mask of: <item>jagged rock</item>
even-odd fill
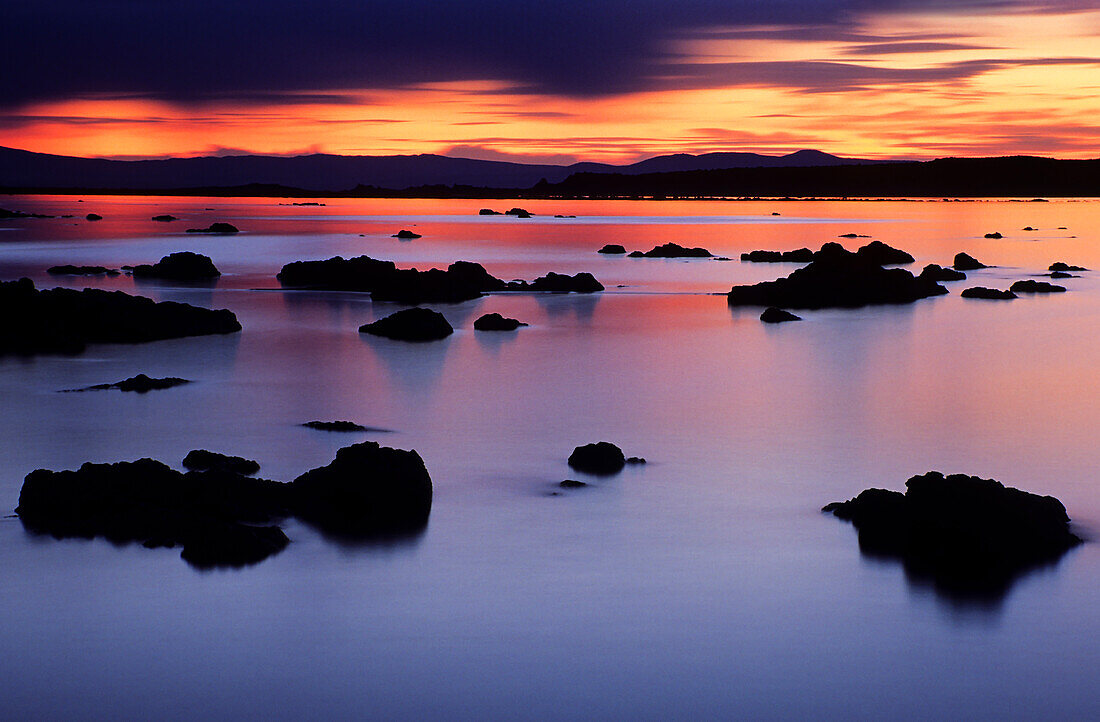
[[[945,288],[927,279],[920,279],[904,269],[887,269],[865,256],[850,252],[835,243],[826,243],[814,256],[814,260],[808,265],[791,273],[788,277],[752,285],[733,287],[727,297],[730,306],[751,305],[809,309],[836,307],[857,307],[866,305],[910,303],[923,298],[948,293]]]
[[[962,271],[977,270],[989,267],[973,257],[960,251],[954,258],[953,266],[955,270]]]
[[[789,312],[775,307],[769,307],[760,315],[760,320],[766,323],[778,323],[803,320],[800,317]]]
[[[111,269],[103,266],[87,265],[78,266],[74,265],[58,265],[47,268],[47,273],[51,275],[104,275],[115,276],[119,275],[119,271],[115,269]]]
[[[813,260],[814,252],[807,248],[802,248],[790,251],[784,251],[756,250],[740,254],[740,260],[751,262],[784,262],[807,263]]]
[[[1008,300],[1017,298],[1016,294],[1009,290],[1004,290],[992,289],[985,287],[972,287],[962,291],[961,296],[965,298],[969,298],[993,300]]]
[[[1067,289],[1063,286],[1030,279],[1015,281],[1010,287],[1011,291],[1017,293],[1058,293],[1065,292]]]
[[[707,257],[712,257],[712,255],[708,250],[699,247],[691,248],[687,248],[674,243],[670,242],[655,247],[649,251],[642,253],[640,257],[655,258]]]
[[[115,389],[127,392],[145,393],[152,390],[161,390],[191,383],[190,380],[176,377],[152,378],[144,374],[139,374],[119,382],[106,384],[99,384],[83,388],[68,390],[74,392]]]
[[[505,212],[506,215],[514,216],[520,218],[529,218],[533,215],[526,210],[518,207],[515,207]]]
[[[1002,485],[995,480],[957,474],[946,476],[934,471],[908,479],[905,493],[870,488],[849,501],[832,503],[822,509],[852,523],[858,531],[860,550],[866,554],[899,559],[911,574],[932,579],[939,587],[952,592],[975,593],[1004,591],[1017,576],[1035,567],[1054,562],[1068,550],[1081,543],[1081,539],[1070,531],[1068,514],[1060,501],[1050,496],[1040,496]]]
[[[208,228],[192,229],[187,229],[186,233],[201,233],[224,234],[234,234],[239,232],[239,229],[233,225],[225,222],[214,222]]]
[[[915,259],[910,254],[902,250],[894,248],[880,241],[874,241],[858,249],[855,254],[879,265],[892,265],[912,263]]]
[[[86,215],[86,221],[97,221],[102,220],[103,217],[101,215],[94,213],[90,213]]]
[[[155,265],[143,264],[134,267],[132,271],[135,277],[153,278],[177,280],[204,280],[219,277],[221,274],[208,256],[187,251],[173,253],[161,258]]]
[[[256,461],[237,456],[232,456],[200,449],[196,449],[189,452],[182,461],[182,465],[187,469],[193,471],[215,471],[230,472],[247,476],[257,473],[260,469],[260,464]]]
[[[421,238],[422,235],[405,229],[401,229],[397,234],[395,234],[391,237],[402,239],[414,239]]]
[[[502,215],[501,213],[492,209],[487,208],[483,208],[479,210],[479,215],[484,216]]]
[[[989,239],[1002,239],[1003,235],[998,232],[994,232],[990,233],[984,234],[984,238]],[[967,268],[963,270],[968,270]]]
[[[163,214],[161,215],[156,215],[151,218],[151,220],[159,222],[170,222],[175,221],[180,219],[170,214]]]
[[[1079,266],[1067,264],[1063,262],[1056,262],[1051,264],[1048,268],[1049,271],[1066,272],[1075,271],[1077,272],[1088,271],[1089,269]]]
[[[935,282],[948,282],[966,279],[966,274],[951,268],[944,268],[936,264],[927,264],[917,278]]]
[[[37,290],[31,280],[25,278],[18,281],[0,282],[0,318],[6,318],[4,334],[0,335],[0,354],[77,353],[83,351],[87,343],[134,343],[211,334],[224,334],[240,331],[241,327],[234,314],[227,310],[211,310],[170,301],[155,303],[150,299],[117,291],[57,289]]]
[[[522,281],[513,281],[508,283],[506,290],[515,291],[549,292],[554,293],[590,293],[603,291],[604,287],[590,273],[581,272],[572,276],[552,272],[529,283]]]
[[[568,459],[568,463],[572,468],[592,474],[603,475],[617,473],[624,468],[626,461],[622,450],[611,442],[600,442],[576,447]]]
[[[606,244],[597,252],[604,254],[625,254],[626,252],[624,246],[617,244]]]
[[[367,431],[368,427],[353,422],[340,420],[336,421],[322,421],[316,420],[303,423],[303,427],[319,430],[337,432],[354,432]]]
[[[416,307],[399,311],[372,323],[361,326],[359,332],[397,340],[413,342],[423,342],[442,339],[452,334],[454,330],[441,313],[425,308]]]
[[[504,317],[498,313],[490,313],[482,316],[475,320],[473,326],[475,330],[484,331],[512,331],[522,326],[527,326],[528,324],[518,321],[517,319]]]

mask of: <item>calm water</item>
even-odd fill
[[[524,202],[538,217],[528,220],[474,215],[479,207],[509,208],[509,201],[336,200],[321,208],[282,206],[270,199],[6,198],[2,207],[106,218],[0,221],[0,280],[29,275],[40,285],[102,286],[235,311],[245,328],[241,335],[91,348],[82,356],[0,360],[0,508],[11,510],[28,471],[150,456],[177,465],[189,448],[206,448],[256,458],[266,478],[285,480],[330,460],[338,447],[368,438],[421,452],[437,489],[429,528],[416,540],[389,546],[336,546],[295,521],[285,524],[292,546],[259,565],[239,570],[194,571],[169,550],[31,537],[16,518],[0,518],[0,705],[10,719],[231,718],[523,719],[610,718],[1098,718],[1100,551],[1089,543],[986,603],[954,601],[907,577],[898,564],[861,558],[853,528],[817,510],[872,485],[900,489],[908,476],[932,469],[981,475],[1063,500],[1082,534],[1100,536],[1100,376],[1100,275],[1069,279],[1067,294],[997,303],[961,299],[966,285],[1006,286],[1059,260],[1100,269],[1100,202],[823,203]],[[605,257],[593,252],[607,242],[643,250],[670,240],[734,257],[751,248],[815,247],[846,232],[864,233],[944,265],[960,250],[999,267],[973,273],[949,295],[904,307],[804,313],[804,322],[766,328],[751,309],[730,311],[721,295],[732,285],[783,276],[795,266]],[[458,330],[446,341],[415,346],[357,334],[357,326],[397,309],[353,294],[280,292],[272,276],[289,260],[365,254],[423,268],[460,259],[480,261],[496,276],[531,278],[549,271],[592,271],[609,289],[596,296],[495,296],[438,307]],[[206,252],[226,275],[209,287],[50,277],[43,270],[54,263],[142,264],[177,249]],[[584,478],[564,463],[573,446],[604,438],[651,463],[552,497],[563,478]],[[119,380],[140,372],[196,379],[191,386],[144,394],[57,394],[61,389]],[[349,419],[391,431],[370,435],[323,434],[296,425],[314,419]],[[494,310],[532,324],[514,334],[474,334],[472,319]],[[243,228],[237,237],[188,237],[181,231],[219,219]],[[403,227],[425,236],[409,243],[389,237]],[[159,212],[183,217],[177,224],[152,223]]]

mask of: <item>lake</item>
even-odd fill
[[[244,327],[240,334],[127,345],[93,345],[83,355],[0,358],[0,569],[0,701],[9,719],[299,719],[1100,718],[1100,551],[1088,542],[991,599],[959,599],[908,577],[899,563],[861,556],[854,528],[819,509],[871,486],[902,490],[908,477],[931,470],[972,474],[1061,499],[1083,537],[1100,532],[1100,333],[1100,283],[1095,272],[1064,281],[1069,293],[1001,302],[962,299],[958,290],[976,284],[1004,288],[1059,261],[1100,269],[1100,201],[1006,202],[764,202],[326,200],[322,207],[287,206],[277,199],[58,197],[0,198],[1,207],[77,218],[0,220],[0,281],[29,276],[40,286],[103,287],[234,311]],[[195,570],[174,550],[29,535],[11,514],[28,471],[152,457],[177,467],[189,449],[203,448],[257,459],[263,477],[285,481],[331,460],[337,448],[367,439],[421,453],[436,487],[429,526],[416,538],[373,544],[335,542],[293,519],[283,525],[292,543],[283,553],[244,569]],[[629,258],[594,253],[607,242],[643,250],[671,241],[735,258],[745,250],[866,244],[844,233],[864,234],[944,266],[961,250],[995,267],[971,273],[948,294],[904,306],[800,312],[802,323],[765,326],[754,308],[729,309],[723,295],[732,285],[786,276],[795,265]],[[457,329],[446,341],[415,345],[358,334],[358,326],[401,308],[352,293],[281,291],[274,275],[285,262],[370,254],[421,269],[471,259],[505,280],[590,270],[608,289],[595,295],[493,295],[460,304],[434,305]],[[148,264],[178,249],[208,254],[225,275],[207,286],[116,278],[49,277],[51,264]],[[565,463],[575,445],[609,440],[650,462],[604,479],[579,474]],[[148,394],[58,392],[139,374],[191,378],[198,383]],[[472,320],[492,310],[531,324],[513,333],[474,333]],[[309,419],[348,419],[386,431],[334,435],[298,426]],[[530,219],[477,215],[478,208],[518,205],[538,214]],[[240,226],[237,237],[186,235],[216,220]],[[424,236],[409,243],[390,237],[404,227]],[[558,489],[566,477],[590,481],[585,489]],[[161,212],[183,220],[151,222]]]

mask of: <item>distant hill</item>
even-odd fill
[[[832,166],[873,162],[839,157],[818,151],[804,150],[780,157],[748,153],[679,154],[659,156],[625,166],[586,162],[569,165],[543,165],[459,158],[428,154],[396,156],[349,156],[318,154],[289,157],[252,155],[127,161],[58,156],[0,147],[0,189],[42,189],[155,190],[266,185],[321,192],[345,191],[361,186],[400,190],[419,186],[456,185],[503,189],[528,188],[544,179],[549,183],[559,183],[576,173],[614,173],[630,175],[658,172],[763,167]]]

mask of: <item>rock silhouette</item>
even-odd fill
[[[789,312],[775,307],[769,307],[760,315],[760,320],[766,323],[779,323],[802,320],[800,317]]]
[[[1014,282],[1010,287],[1011,291],[1017,293],[1061,293],[1067,290],[1064,286],[1044,282],[1027,279]]]
[[[960,271],[950,268],[944,268],[936,264],[928,264],[922,270],[918,278],[936,282],[948,282],[966,279],[966,274]]]
[[[616,473],[622,470],[627,462],[621,449],[612,443],[602,441],[594,443],[576,447],[568,459],[569,466],[580,471],[598,475],[607,475]]]
[[[351,432],[368,431],[367,427],[354,422],[341,420],[335,421],[320,421],[316,420],[300,424],[304,427],[318,430],[338,432]]]
[[[208,256],[187,251],[173,253],[163,257],[155,264],[144,264],[135,266],[132,272],[135,277],[167,279],[172,280],[204,280],[220,277],[219,271]]]
[[[397,234],[395,234],[391,237],[402,239],[414,239],[421,238],[422,235],[405,229],[401,229]]]
[[[665,258],[698,257],[712,257],[712,254],[707,250],[701,247],[689,248],[681,246],[675,243],[670,242],[655,247],[649,251],[643,253],[639,252],[633,252],[630,257]]]
[[[186,233],[200,233],[223,234],[234,234],[239,232],[238,228],[231,224],[223,222],[214,222],[208,228],[187,229]]]
[[[103,275],[116,276],[121,274],[117,269],[113,269],[102,266],[90,265],[58,265],[47,268],[47,273],[51,275]]]
[[[103,217],[101,215],[94,213],[90,213],[86,215],[86,221],[97,221],[102,220]]]
[[[918,278],[905,269],[886,269],[866,256],[848,251],[836,243],[826,243],[814,256],[814,260],[808,265],[793,272],[785,278],[751,285],[733,287],[727,297],[730,306],[751,305],[811,309],[835,307],[853,308],[867,305],[910,303],[923,298],[948,293],[945,288],[930,280]]]
[[[221,471],[244,475],[251,475],[257,473],[260,469],[260,464],[256,461],[237,456],[232,456],[200,449],[189,451],[183,460],[182,465],[187,469],[193,471]]]
[[[416,307],[399,311],[372,323],[361,326],[359,332],[397,340],[413,342],[424,342],[442,339],[452,334],[454,330],[442,314],[426,308]]]
[[[169,214],[164,214],[160,215],[156,215],[151,218],[151,220],[159,222],[170,222],[174,221],[179,220],[178,218]]]
[[[784,262],[807,263],[813,260],[814,252],[807,248],[802,248],[791,251],[786,251],[758,250],[742,253],[739,260],[751,262]]]
[[[597,281],[590,273],[581,272],[572,276],[551,272],[546,275],[538,278],[529,283],[524,281],[512,281],[507,284],[506,290],[513,291],[526,291],[560,293],[592,293],[604,290],[604,286]]]
[[[475,320],[473,326],[475,330],[484,331],[512,331],[522,326],[527,326],[528,324],[518,321],[517,319],[504,317],[498,313],[490,313],[482,316]]]
[[[1002,239],[1003,235],[998,232],[994,232],[990,233],[984,234],[984,238],[989,239]]]
[[[624,246],[617,244],[606,244],[596,252],[604,254],[625,254],[626,252]]]
[[[961,296],[965,298],[970,298],[992,300],[1008,300],[1017,298],[1016,294],[1009,290],[1001,290],[984,287],[972,287],[962,291]]]
[[[914,262],[913,256],[902,250],[894,248],[880,241],[874,241],[858,249],[855,254],[879,265],[889,265],[906,264]]]
[[[240,331],[241,327],[234,314],[227,310],[212,310],[170,301],[155,303],[150,299],[117,291],[60,289],[38,290],[28,278],[0,283],[0,317],[7,319],[5,333],[0,336],[0,354],[79,353],[90,343],[135,343],[211,334],[225,334]]]
[[[961,252],[954,257],[953,265],[954,269],[960,271],[978,270],[989,267],[985,264],[980,262],[976,259],[968,254]]]
[[[70,390],[74,392],[115,389],[127,392],[145,393],[152,390],[161,390],[191,383],[190,380],[176,377],[152,378],[144,374],[139,374],[119,382],[106,384],[99,384],[83,388]]]
[[[502,215],[502,213],[488,208],[483,208],[479,210],[479,215],[484,216]]]
[[[570,479],[567,479],[560,482],[559,486],[563,488],[580,488],[588,486],[588,484],[582,481]]]
[[[1054,262],[1048,268],[1048,270],[1054,272],[1068,272],[1073,271],[1077,272],[1088,271],[1089,269],[1079,266],[1067,264],[1063,262]]]
[[[905,493],[870,488],[849,501],[831,503],[822,509],[852,523],[858,531],[860,550],[866,554],[899,559],[911,574],[932,579],[938,587],[948,591],[977,594],[1004,591],[1022,572],[1058,560],[1066,551],[1081,543],[1081,539],[1069,530],[1069,518],[1062,503],[1053,497],[1036,495],[1006,486],[994,480],[957,474],[947,476],[935,471],[908,479]]]
[[[506,215],[514,216],[520,218],[529,218],[533,215],[526,210],[518,207],[515,207],[505,212],[505,216]]]

